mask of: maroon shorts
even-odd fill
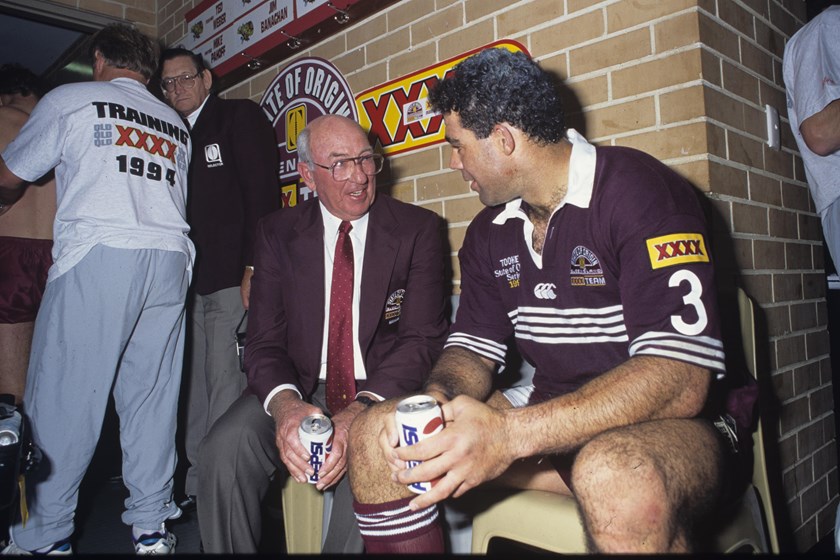
[[[51,250],[53,244],[52,240],[33,239],[10,237],[0,237],[0,323],[10,324],[30,322],[34,321],[44,292],[49,268],[52,263]]]

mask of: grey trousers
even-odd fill
[[[39,469],[26,478],[30,517],[25,527],[18,523],[10,529],[16,545],[31,551],[69,537],[73,532],[79,486],[93,456],[100,434],[108,400],[112,390],[120,423],[123,481],[130,492],[121,521],[145,529],[155,529],[178,510],[172,502],[172,485],[176,460],[175,431],[184,342],[184,303],[189,280],[187,254],[158,250],[130,250],[96,246],[74,267],[48,284],[36,321],[23,408],[32,422],[34,440],[45,456]]]
[[[261,506],[274,476],[289,476],[276,448],[274,422],[254,395],[244,395],[237,399],[224,415],[216,422],[202,443],[199,454],[197,509],[202,542],[207,553],[256,553],[261,539]],[[337,486],[323,552],[358,553],[363,552],[363,544],[352,508],[352,496],[346,475]],[[325,410],[321,385],[312,402]]]
[[[824,210],[821,215],[821,221],[824,235],[825,243],[836,269],[840,272],[840,199],[837,199]]]
[[[192,295],[189,311],[189,337],[188,348],[190,363],[183,389],[186,394],[185,452],[190,465],[186,473],[185,494],[196,495],[198,483],[197,466],[199,459],[199,445],[213,424],[241,394],[246,384],[245,374],[240,370],[235,345],[235,332],[244,312],[239,285],[205,295]]]

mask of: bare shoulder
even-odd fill
[[[29,116],[27,113],[15,107],[7,106],[0,106],[0,124],[3,128],[10,127],[14,127],[18,129],[23,126]]]
[[[0,148],[4,147],[11,142],[23,126],[29,115],[25,112],[17,108],[6,106],[0,106]]]

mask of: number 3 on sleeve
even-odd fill
[[[697,320],[693,323],[686,323],[680,315],[671,315],[671,322],[675,329],[680,333],[689,336],[698,335],[704,330],[708,323],[708,319],[706,310],[701,298],[703,291],[702,283],[694,272],[687,270],[678,270],[669,278],[669,287],[675,287],[683,283],[689,283],[690,291],[683,298],[683,302],[688,306],[692,306],[696,310],[697,316]]]

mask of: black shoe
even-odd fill
[[[178,503],[178,507],[185,512],[193,512],[196,508],[196,496],[192,495],[186,495],[182,501]]]

